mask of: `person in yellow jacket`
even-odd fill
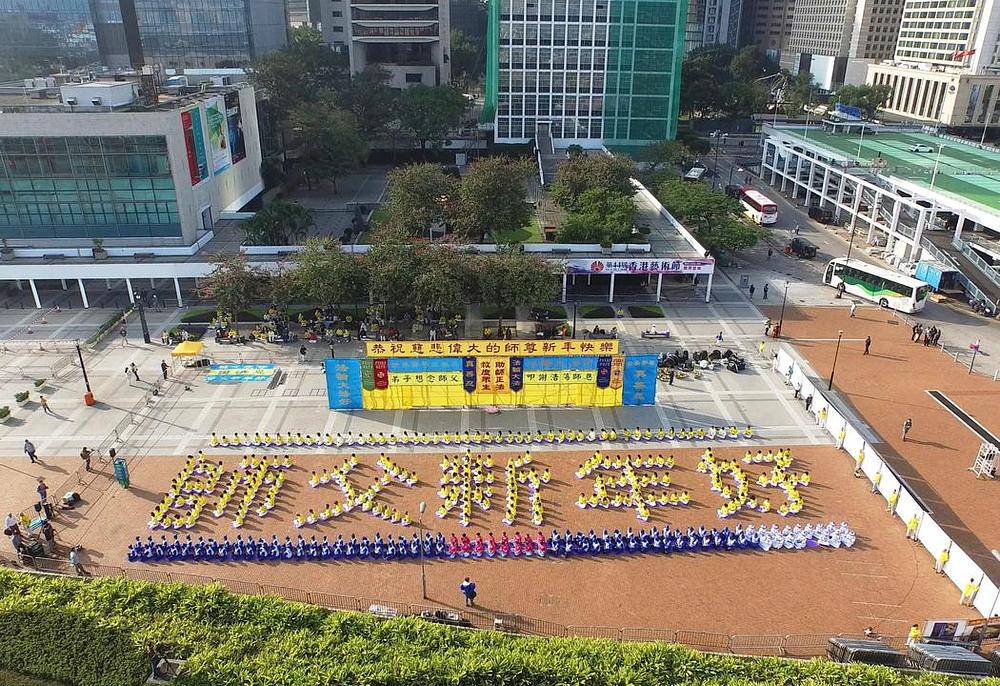
[[[919,624],[913,624],[908,633],[907,641],[906,642],[908,646],[911,646],[922,642],[922,633],[918,625]]]
[[[969,582],[964,585],[960,601],[960,605],[972,607],[975,596],[979,589],[979,585],[975,582],[974,578],[970,578]]]
[[[897,488],[896,490],[892,491],[888,497],[886,511],[891,513],[895,511],[895,508],[899,498],[899,489]]]
[[[937,556],[935,566],[935,572],[939,574],[944,574],[944,568],[950,556],[949,548],[945,547]]]
[[[908,539],[915,542],[918,541],[918,531],[920,520],[914,513],[907,522],[906,531],[906,535]]]
[[[882,478],[881,469],[873,475],[871,493],[874,494],[878,492],[878,488]]]

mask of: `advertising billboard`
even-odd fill
[[[229,146],[232,164],[235,165],[246,157],[246,148],[238,92],[227,93],[224,97]]]
[[[200,108],[196,108],[181,112],[182,127],[185,143],[186,153],[192,187],[209,177],[209,172],[202,129]]]
[[[688,259],[649,259],[635,258],[609,259],[577,258],[565,260],[565,271],[570,274],[710,274],[714,272],[714,259],[710,258]]]
[[[205,101],[206,124],[208,133],[208,149],[211,162],[212,174],[217,175],[231,166],[231,159],[227,133],[227,127],[224,101],[222,97],[216,97]]]

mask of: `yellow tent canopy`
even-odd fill
[[[186,341],[179,344],[173,349],[172,354],[173,357],[187,357],[200,355],[203,349],[204,345],[201,341]]]

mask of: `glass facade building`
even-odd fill
[[[486,116],[495,118],[496,142],[523,142],[534,138],[537,124],[547,124],[552,138],[561,142],[587,141],[609,145],[631,145],[671,138],[676,134],[687,0],[501,0],[492,10],[489,17]]]
[[[17,78],[45,76],[53,69],[60,66],[71,68],[98,62],[98,45],[91,15],[89,0],[0,0],[0,81]]]
[[[64,238],[175,237],[182,235],[174,184],[168,159],[166,138],[162,136],[102,136],[98,137],[0,137],[0,237],[13,239]]]

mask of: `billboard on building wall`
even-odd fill
[[[208,100],[204,103],[208,136],[208,146],[212,172],[216,175],[230,167],[232,162],[228,140],[224,101],[222,97],[216,97]]]
[[[666,274],[670,275],[679,274],[710,274],[714,272],[714,259],[710,258],[690,259],[651,259],[635,258],[611,259],[578,258],[565,260],[565,271],[570,274]]]
[[[202,128],[200,107],[181,112],[182,126],[185,143],[187,158],[192,187],[209,177],[209,172]]]
[[[229,146],[232,164],[235,165],[246,157],[246,148],[238,92],[227,93],[224,97]]]

